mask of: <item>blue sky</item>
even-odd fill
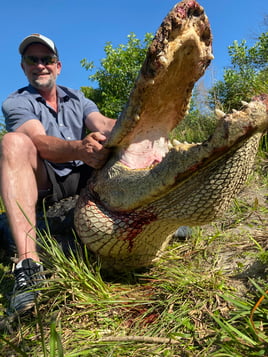
[[[0,98],[1,104],[8,94],[26,85],[27,81],[20,67],[20,57],[18,51],[18,46],[22,39],[32,33],[41,33],[53,39],[58,47],[63,65],[63,68],[57,83],[78,89],[82,86],[93,85],[88,79],[88,72],[80,66],[80,59],[87,58],[98,66],[104,55],[104,46],[107,41],[111,41],[114,46],[127,42],[127,35],[134,32],[139,39],[143,39],[146,32],[155,32],[167,13],[177,2],[172,0],[140,0],[130,1],[114,0],[110,1],[90,0],[56,0],[39,2],[35,0],[3,0],[0,5],[1,13],[0,29],[1,33],[1,52],[0,61],[1,75]],[[206,86],[210,85],[212,80],[221,79],[223,68],[229,65],[228,47],[235,40],[241,42],[244,38],[250,43],[264,30],[263,23],[264,15],[268,15],[268,0],[243,0],[239,1],[231,0],[199,0],[209,18],[214,39],[213,44],[215,58],[206,75]]]

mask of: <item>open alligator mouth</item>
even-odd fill
[[[195,82],[201,77],[212,59],[212,37],[208,20],[203,9],[195,0],[184,0],[176,5],[163,21],[152,42],[126,107],[116,124],[107,145],[114,152],[104,168],[95,172],[81,196],[75,211],[75,223],[76,229],[83,242],[103,260],[104,264],[122,269],[134,268],[149,265],[159,256],[169,241],[168,236],[180,225],[199,225],[207,223],[218,217],[242,187],[253,165],[260,138],[268,126],[267,108],[264,102],[265,96],[249,103],[244,103],[241,110],[228,115],[219,112],[220,117],[215,131],[208,140],[200,144],[178,144],[169,149],[169,133],[185,117]]]

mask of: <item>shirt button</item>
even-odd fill
[[[71,137],[67,137],[68,140],[71,140]]]

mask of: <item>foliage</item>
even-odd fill
[[[95,101],[103,114],[109,117],[117,118],[126,103],[135,80],[146,55],[148,46],[152,38],[152,34],[147,33],[142,43],[133,32],[128,37],[127,45],[121,44],[116,48],[114,48],[111,42],[107,42],[104,48],[104,50],[107,57],[101,60],[101,67],[93,74],[89,76],[89,80],[98,82],[98,88],[96,89],[89,87],[82,87],[82,90],[86,96]],[[85,58],[81,62],[83,68],[92,71],[95,67],[93,62],[88,62]]]
[[[211,106],[219,107],[225,111],[229,111],[232,109],[239,109],[241,106],[241,100],[248,101],[254,96],[259,94],[268,92],[268,32],[263,32],[258,38],[256,42],[252,47],[248,47],[247,43],[244,39],[240,44],[235,40],[229,48],[229,54],[231,58],[231,67],[226,69],[222,81],[218,81],[210,91]]]
[[[1,121],[1,117],[0,120],[0,142],[3,136],[6,132],[4,123],[2,122]]]
[[[170,140],[174,139],[178,140],[182,142],[186,141],[189,142],[201,142],[208,138],[213,131],[216,125],[217,120],[213,112],[208,109],[207,94],[204,90],[200,84],[197,84],[194,89],[192,97],[190,102],[189,111],[181,123],[174,129],[170,135]]]

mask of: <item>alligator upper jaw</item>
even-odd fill
[[[148,140],[157,144],[159,142],[167,144],[168,133],[183,119],[187,110],[194,84],[204,73],[212,58],[212,37],[208,20],[203,8],[194,0],[184,0],[176,5],[164,19],[153,40],[148,50],[147,55],[125,109],[116,124],[107,144],[108,147],[119,147],[123,151],[131,145],[140,144]],[[168,151],[162,147],[160,153]]]

